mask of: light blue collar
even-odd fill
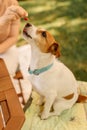
[[[49,65],[40,69],[30,70],[31,69],[28,70],[30,74],[38,75],[50,69],[53,65],[53,63]]]

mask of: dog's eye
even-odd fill
[[[46,38],[46,32],[44,30],[42,33],[42,36]]]

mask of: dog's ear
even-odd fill
[[[59,44],[58,43],[54,43],[49,47],[48,52],[50,52],[57,57],[61,57],[60,56]]]

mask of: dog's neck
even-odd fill
[[[32,43],[31,46],[31,56],[30,69],[33,70],[42,68],[49,65],[49,64],[53,63],[53,62],[55,58],[55,56],[54,56],[50,53],[42,53],[36,45]]]

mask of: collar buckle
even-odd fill
[[[36,68],[33,72],[33,74],[38,75],[40,74],[39,70],[37,69]]]

